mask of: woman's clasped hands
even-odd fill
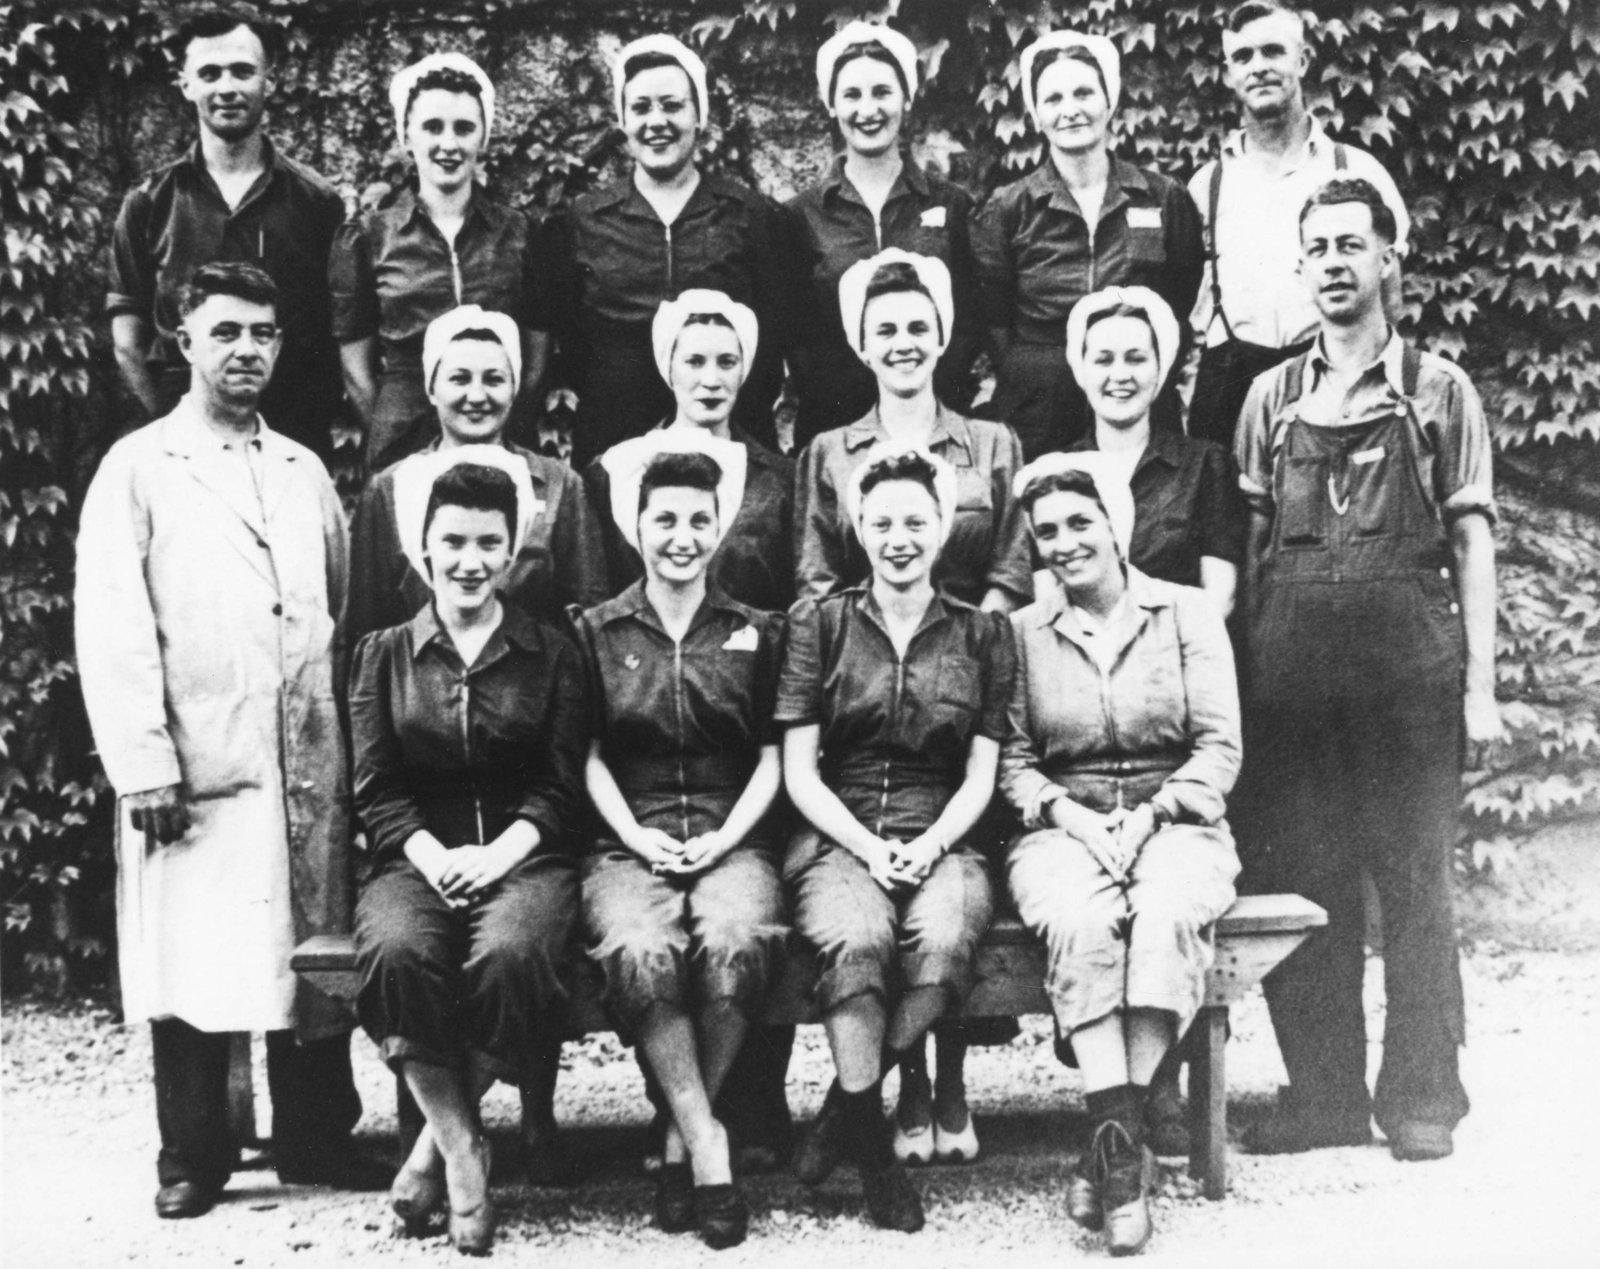
[[[1052,803],[1050,817],[1055,826],[1081,842],[1107,874],[1120,883],[1125,882],[1143,847],[1156,832],[1157,824],[1153,807],[1148,802],[1134,808],[1118,807],[1107,813],[1096,812],[1063,796]]]

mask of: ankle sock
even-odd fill
[[[1142,1127],[1143,1111],[1148,1092],[1147,1086],[1124,1084],[1101,1090],[1092,1090],[1086,1093],[1086,1101],[1092,1128],[1097,1129],[1106,1122],[1118,1122],[1136,1141],[1142,1141],[1143,1131]]]

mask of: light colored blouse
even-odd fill
[[[1155,580],[1129,567],[1127,596],[1106,627],[1087,637],[1060,587],[1048,587],[1038,601],[1011,615],[1018,659],[1000,774],[1001,789],[1029,827],[1045,827],[1049,806],[1082,777],[1095,777],[1119,801],[1128,788],[1128,806],[1150,799],[1177,821],[1212,825],[1221,820],[1241,763],[1240,718],[1233,654],[1222,618],[1201,590]],[[1098,657],[1090,648],[1095,641],[1111,645]]]

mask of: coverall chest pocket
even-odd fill
[[[1329,477],[1332,467],[1327,457],[1320,455],[1285,457],[1282,468],[1282,485],[1276,497],[1280,545],[1285,548],[1321,548],[1327,543],[1329,506]]]

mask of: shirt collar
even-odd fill
[[[863,205],[861,198],[845,174],[846,155],[837,155],[821,181],[823,199],[840,198]],[[891,187],[885,202],[891,201],[899,194],[910,191],[925,199],[929,196],[929,186],[926,175],[916,163],[903,158],[901,171]]]
[[[659,632],[665,634],[664,628],[646,593],[646,581],[640,577],[609,603],[605,624],[626,618],[640,621]],[[743,621],[745,614],[714,582],[708,581],[706,594],[689,627],[691,632],[702,625],[711,611],[728,612]]]
[[[517,604],[501,596],[502,617],[500,622],[471,668],[475,670],[496,660],[512,645],[524,651],[539,652],[543,644],[536,621]],[[436,642],[454,652],[454,647],[438,618],[431,597],[407,624],[412,636],[412,660],[419,660],[427,647]]]
[[[1135,465],[1135,473],[1151,462],[1160,461],[1176,469],[1182,466],[1182,454],[1183,438],[1174,433],[1152,426],[1145,449]],[[1068,452],[1094,452],[1098,449],[1092,424],[1084,437],[1068,448]]]
[[[1309,133],[1302,153],[1307,158],[1319,158],[1325,149],[1331,148],[1334,143],[1328,135],[1319,120],[1314,115],[1309,117]],[[1224,140],[1221,148],[1224,155],[1239,157],[1245,153],[1246,133],[1245,128],[1241,127],[1228,134]]]
[[[886,621],[869,582],[842,592],[852,597],[852,605],[888,637]],[[949,618],[951,610],[942,591],[936,588],[928,606],[912,637],[912,641],[925,630]]]
[[[961,415],[949,410],[941,403],[936,402],[936,412],[934,425],[928,444],[929,450],[948,444],[958,444],[965,450],[970,460],[972,447],[970,430],[965,419]],[[888,435],[879,417],[878,409],[875,405],[866,415],[846,426],[844,440],[847,451],[857,451],[879,441],[888,440]]]
[[[393,209],[405,225],[410,225],[419,221],[431,219],[417,194],[414,184],[408,181],[403,187],[393,203]],[[481,185],[474,180],[463,215],[463,229],[474,220],[487,217],[491,205]]]
[[[207,424],[191,393],[186,393],[163,422],[163,441],[168,451],[186,456],[207,453],[234,452],[235,442],[220,435]],[[256,420],[257,431],[250,441],[261,453],[274,452],[277,448],[277,437],[258,413]]]
[[[1404,342],[1394,328],[1390,326],[1385,344],[1376,361],[1364,368],[1359,378],[1364,379],[1371,375],[1375,369],[1381,368],[1382,376],[1397,396],[1404,396],[1403,375],[1403,360]],[[1313,385],[1319,384],[1330,369],[1322,336],[1319,332],[1308,355],[1308,361],[1313,377]]]
[[[1113,209],[1126,199],[1118,197],[1118,192],[1132,190],[1147,192],[1151,189],[1149,177],[1143,170],[1113,154],[1109,156],[1109,166],[1105,197],[1102,207],[1102,213]],[[1034,174],[1037,189],[1057,206],[1065,210],[1081,211],[1076,199],[1054,163],[1047,157]]]
[[[1108,632],[1116,639],[1119,649],[1129,643],[1143,625],[1146,613],[1174,605],[1174,601],[1170,593],[1158,586],[1145,573],[1129,564],[1126,571],[1127,583],[1123,606]],[[1033,620],[1036,627],[1052,627],[1071,641],[1082,647],[1082,630],[1079,620],[1068,601],[1065,589],[1057,581],[1036,603],[1037,611]]]

